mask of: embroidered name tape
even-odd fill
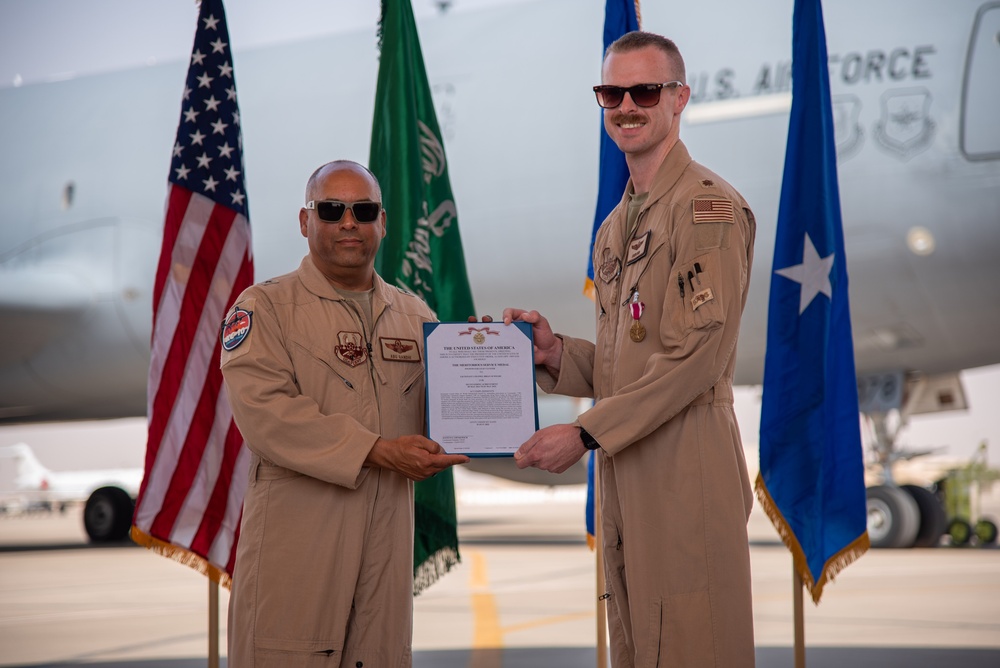
[[[419,349],[415,340],[408,339],[379,337],[382,359],[389,361],[414,362],[420,362],[421,360]]]
[[[634,239],[629,243],[626,261],[626,265],[631,265],[646,255],[649,245],[651,237],[651,231],[647,231],[645,234]]]
[[[714,299],[714,295],[711,288],[706,288],[692,296],[691,301],[693,311],[696,310],[702,305]]]

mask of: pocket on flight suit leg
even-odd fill
[[[343,656],[342,648],[320,641],[302,641],[267,639],[255,639],[255,659],[253,668],[287,668],[291,667],[312,668],[328,668],[332,666],[340,667]]]
[[[705,590],[677,594],[655,603],[657,628],[651,628],[650,636],[658,639],[656,650],[653,660],[647,664],[650,668],[715,666],[714,631],[710,605],[709,591]]]

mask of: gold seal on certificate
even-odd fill
[[[526,323],[467,323],[424,323],[428,436],[450,453],[477,456],[511,456],[538,428],[531,327]]]

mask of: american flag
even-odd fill
[[[708,222],[734,222],[735,220],[732,202],[727,200],[713,199],[694,199],[693,215],[695,223]]]
[[[240,119],[229,39],[222,0],[202,0],[170,168],[163,240],[153,292],[153,328],[147,394],[148,437],[144,476],[134,516],[132,534],[135,541],[189,565],[227,586],[232,575],[249,463],[248,453],[232,417],[219,366],[220,326],[227,308],[252,281],[253,271],[247,201],[244,184]]]

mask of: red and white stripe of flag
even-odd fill
[[[252,281],[253,270],[248,220],[243,215],[176,184],[171,184],[166,208],[164,236],[154,287],[154,317],[147,399],[149,426],[145,471],[134,518],[133,539],[195,567],[226,585],[232,573],[250,456],[234,423],[219,368],[220,328],[226,310]]]
[[[733,202],[722,199],[695,199],[693,209],[694,223],[715,222],[735,222]]]

